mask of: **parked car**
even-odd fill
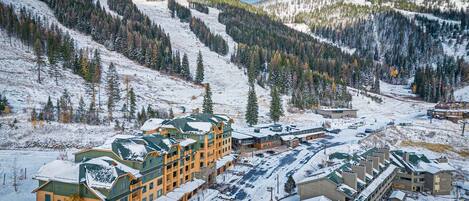
[[[255,156],[263,158],[264,156],[264,154],[262,153],[258,153],[256,154],[255,155]]]
[[[358,129],[358,126],[354,124],[347,127],[350,129]]]
[[[333,129],[328,131],[328,132],[335,134],[339,134],[341,131],[341,129]]]
[[[386,124],[390,126],[395,125],[394,121],[390,121],[392,122],[389,122]]]
[[[366,130],[365,128],[365,133],[373,133],[376,131],[372,130],[374,129],[368,128]]]
[[[367,135],[364,133],[358,133],[354,136],[359,137],[364,137]]]
[[[271,155],[274,155],[276,152],[272,150],[269,150],[265,152],[269,154]]]

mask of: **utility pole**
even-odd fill
[[[273,201],[273,189],[274,191],[273,187],[267,187],[267,191],[271,193],[270,194],[271,196],[270,201]]]
[[[465,132],[465,127],[468,122],[466,120],[462,122],[462,136],[464,136]]]
[[[277,173],[277,194],[279,194],[279,176]]]

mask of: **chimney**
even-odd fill
[[[356,173],[344,171],[342,174],[343,179],[344,183],[345,184],[356,190],[357,190],[357,175]]]
[[[382,153],[376,152],[378,153],[374,153],[373,156],[378,157],[381,164],[385,164],[385,157],[384,153]]]
[[[410,162],[409,161],[410,154],[408,152],[404,152],[403,156],[403,160],[406,162]]]
[[[388,147],[384,147],[386,148],[382,148],[378,149],[379,154],[380,153],[383,153],[385,157],[385,159],[389,161],[390,159],[390,151]]]
[[[353,165],[351,166],[352,170],[352,171],[356,173],[358,178],[363,181],[367,181],[366,180],[365,176],[366,168],[364,164],[363,165],[359,164],[361,165]]]
[[[373,161],[372,162],[372,167],[377,170],[379,170],[379,166],[380,160],[379,162],[379,157],[373,156],[367,156],[367,160]]]
[[[365,169],[367,174],[368,172],[368,174],[373,176],[374,175],[373,172],[373,164],[372,160],[367,160],[365,164]]]

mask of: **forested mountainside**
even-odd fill
[[[469,14],[465,8],[466,2],[441,3],[444,1],[424,1],[425,3],[415,3],[407,1],[321,1],[317,3],[313,1],[267,1],[261,6],[268,12],[277,16],[284,22],[293,23],[304,23],[308,25],[312,34],[318,37],[327,39],[338,45],[356,49],[356,53],[362,58],[371,60],[380,64],[377,75],[381,79],[394,84],[406,84],[413,80],[413,91],[426,100],[432,102],[454,100],[453,91],[469,80],[469,41],[468,28]]]
[[[354,55],[350,55],[333,46],[322,43],[310,36],[290,28],[266,15],[253,13],[237,7],[226,4],[217,4],[217,7],[223,11],[219,16],[219,21],[226,25],[227,32],[233,39],[239,43],[235,52],[232,56],[231,60],[247,69],[250,82],[255,82],[262,86],[269,86],[278,88],[281,93],[292,95],[291,101],[296,107],[305,108],[318,105],[341,106],[346,107],[351,99],[344,86],[368,86],[375,90],[379,88],[377,79],[373,79],[375,75],[375,64],[369,60],[362,59]]]

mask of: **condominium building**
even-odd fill
[[[346,200],[356,200],[360,201],[371,200],[380,200],[390,189],[394,178],[397,172],[398,167],[393,164],[389,161],[389,148],[375,149],[369,150],[362,154],[349,155],[344,153],[331,155],[331,160],[341,160],[333,165],[313,173],[307,177],[297,182],[299,196],[301,200],[305,200],[325,197],[331,200],[345,201]]]
[[[55,201],[78,200],[90,201],[107,200],[130,201],[186,201],[209,183],[214,181],[216,176],[228,168],[233,164],[234,157],[231,153],[231,133],[230,129],[232,120],[225,116],[199,114],[171,120],[160,121],[157,131],[141,136],[120,136],[110,142],[95,148],[82,150],[76,153],[73,162],[60,160],[53,161],[41,167],[34,178],[39,181],[39,186],[33,191],[36,195],[36,201]]]
[[[452,187],[452,173],[455,169],[447,163],[449,161],[445,158],[440,158],[432,160],[427,158],[425,155],[412,152],[407,152],[398,150],[391,152],[391,159],[394,164],[400,167],[396,178],[393,185],[393,188],[410,191],[421,192],[428,192],[434,195],[445,195],[450,194]]]
[[[344,201],[347,200],[357,200],[357,201],[390,199],[397,200],[406,198],[405,191],[424,192],[428,192],[435,195],[440,195],[449,194],[452,189],[452,173],[455,169],[448,164],[447,158],[429,159],[424,155],[398,150],[390,152],[388,148],[373,148],[362,154],[334,153],[329,156],[331,166],[319,170],[310,174],[297,182],[299,196],[301,200],[327,199]],[[391,189],[395,190],[391,194]]]

